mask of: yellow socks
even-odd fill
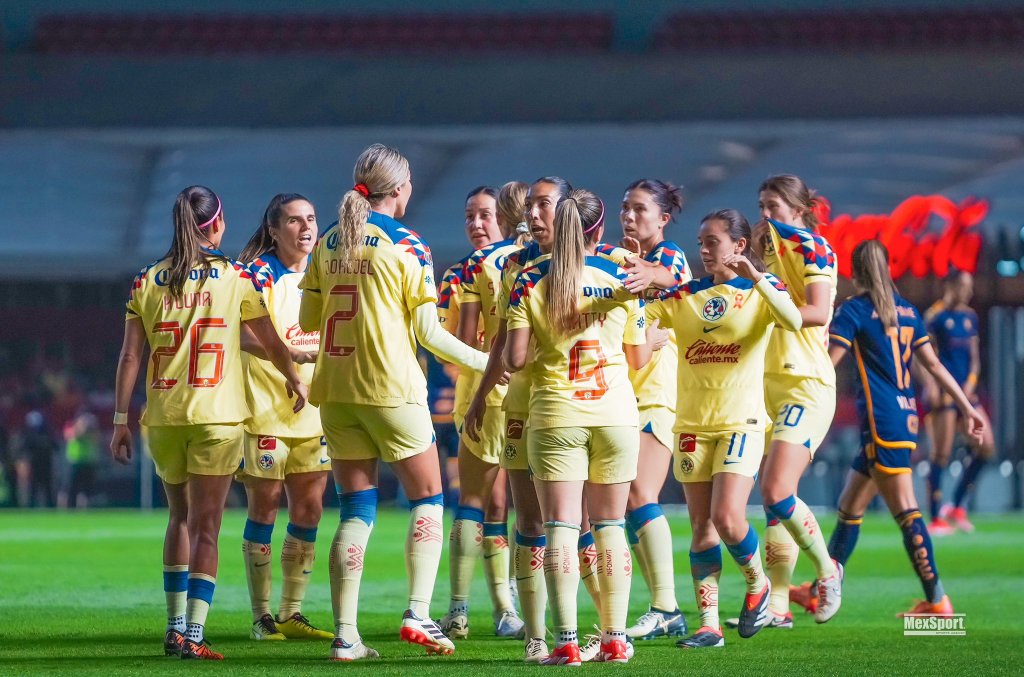
[[[468,613],[468,602],[472,579],[475,567],[482,550],[484,513],[481,509],[460,505],[456,509],[449,540],[450,576],[451,595],[449,613]]]
[[[317,527],[302,527],[289,523],[287,527],[287,535],[283,544],[281,554],[281,564],[283,575],[283,584],[278,619],[283,621],[300,612],[315,557],[315,544]]]
[[[246,576],[248,585],[253,621],[257,621],[264,615],[270,613],[270,597],[272,584],[271,557],[271,541],[274,524],[263,524],[247,518],[243,534],[243,557],[246,567]]]
[[[517,531],[514,556],[517,585],[527,639],[546,637],[546,627],[545,616],[547,604],[547,593],[546,578],[543,570],[545,562],[547,540],[545,535],[531,537],[523,535]]]
[[[601,611],[600,578],[598,571],[600,565],[593,534],[590,530],[579,536],[577,544],[580,578],[590,597],[599,615]]]
[[[580,581],[580,559],[577,549],[580,527],[576,525],[559,522],[545,522],[547,542],[544,563],[545,578],[549,592],[553,626],[557,646],[577,641],[577,593]]]
[[[651,595],[651,606],[662,611],[674,612],[678,607],[675,591],[673,554],[671,530],[661,506],[657,504],[649,504],[630,512],[627,519],[638,539],[635,551],[643,555],[637,559],[642,559],[647,566],[646,578]]]
[[[365,550],[376,518],[377,488],[339,495],[341,504],[339,525],[330,550],[330,575],[332,604],[334,615],[336,636],[349,643],[358,642],[357,616],[360,584],[364,566]]]
[[[601,564],[600,569],[600,585],[601,604],[599,611],[601,629],[605,632],[621,632],[625,630],[628,610],[632,565],[624,528],[624,520],[606,520],[593,523],[594,540]]]
[[[772,587],[769,604],[769,609],[776,615],[786,615],[789,611],[789,588],[796,563],[799,548],[786,528],[779,520],[769,516],[768,523],[765,534],[765,571],[771,583]]]
[[[820,528],[812,512],[802,500],[793,495],[765,509],[769,516],[778,519],[792,536],[797,545],[806,553],[814,565],[818,579],[829,578],[836,570]]]
[[[759,549],[759,541],[755,530],[748,523],[748,531],[743,540],[736,544],[726,543],[726,547],[743,573],[746,581],[747,594],[755,594],[761,591],[767,581],[763,569]]]
[[[483,558],[484,571],[495,615],[497,616],[506,611],[514,611],[514,606],[509,585],[510,555],[507,526],[504,522],[483,524]]]
[[[700,616],[700,627],[708,627],[716,631],[721,631],[718,608],[718,595],[719,583],[722,570],[722,556],[720,544],[702,551],[690,551],[689,555],[697,608]]]
[[[410,502],[410,520],[405,553],[407,574],[409,578],[409,608],[418,618],[428,618],[430,603],[443,547],[443,494],[436,495],[415,500]]]

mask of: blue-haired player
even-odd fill
[[[837,525],[829,545],[830,555],[844,567],[855,546],[863,513],[874,494],[873,481],[903,532],[904,545],[924,589],[925,599],[913,607],[909,613],[947,615],[954,611],[940,581],[931,540],[914,495],[910,462],[918,437],[918,417],[911,377],[911,363],[916,353],[920,364],[950,397],[961,413],[972,436],[980,440],[986,424],[955,380],[939,361],[918,310],[899,295],[889,273],[889,254],[880,242],[871,239],[856,246],[852,260],[854,280],[861,293],[842,303],[830,327],[830,356],[835,366],[851,351],[855,356],[860,385],[857,404],[862,423],[862,451],[854,463],[840,498]]]
[[[942,477],[951,455],[957,430],[958,413],[950,398],[929,387],[925,390],[928,409],[925,420],[932,444],[928,481],[930,497],[931,531],[937,535],[950,533],[954,527],[968,532],[973,531],[973,526],[967,518],[965,502],[987,460],[993,456],[995,446],[992,431],[984,411],[978,404],[977,389],[980,366],[980,356],[977,314],[969,305],[973,290],[973,276],[965,271],[954,271],[943,280],[943,297],[925,313],[926,326],[935,344],[940,362],[945,366],[986,421],[985,433],[980,441],[968,440],[970,459],[958,482],[951,504],[942,505]]]

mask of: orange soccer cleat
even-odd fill
[[[948,595],[944,595],[940,601],[936,603],[932,603],[924,600],[919,601],[910,611],[898,614],[898,618],[907,615],[927,615],[946,616],[954,614],[954,610]]]

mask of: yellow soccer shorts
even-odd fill
[[[251,477],[274,480],[283,480],[287,475],[331,470],[330,459],[327,453],[326,437],[322,436],[303,438],[283,437],[245,433],[243,466],[239,473],[240,479]]]
[[[664,406],[651,406],[639,409],[640,423],[640,432],[650,434],[670,452],[674,446],[674,435],[672,431],[676,416],[674,411]]]
[[[529,470],[528,455],[528,414],[523,412],[504,411],[504,428],[502,440],[504,444],[499,461],[500,467],[507,470],[515,470],[524,471]]]
[[[834,385],[829,385],[818,379],[776,374],[766,376],[765,385],[766,408],[773,422],[769,432],[768,442],[778,440],[807,448],[811,459],[830,429],[836,406],[836,390]]]
[[[338,460],[362,460],[378,458],[390,464],[425,452],[435,441],[432,423],[428,408],[424,404],[409,403],[393,407],[346,403],[325,403],[320,406],[321,420],[327,443],[330,458]]]
[[[587,481],[598,484],[613,484],[629,482],[636,478],[639,449],[639,432],[637,426],[593,426],[589,427],[566,427],[531,429],[528,439],[529,466],[535,478],[547,481]]]
[[[713,432],[678,433],[673,453],[673,468],[676,479],[683,483],[710,482],[715,474],[726,472],[753,478],[757,475],[764,451],[765,437],[763,431],[717,431]]]
[[[187,481],[189,475],[228,476],[234,474],[242,460],[244,432],[242,423],[223,424],[201,424],[174,426],[147,426],[146,431],[149,449],[155,465],[157,475],[168,484],[181,484]]]
[[[466,432],[464,428],[460,427],[461,443],[469,452],[484,462],[493,465],[498,465],[501,457],[504,441],[505,427],[504,414],[498,406],[488,406],[485,410],[481,430],[479,434],[480,442],[474,441]]]

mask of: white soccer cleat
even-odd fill
[[[632,639],[648,640],[668,636],[685,636],[687,632],[687,626],[685,618],[678,609],[674,612],[665,612],[652,607],[639,618],[636,624],[626,629],[626,635]]]
[[[496,624],[495,632],[498,637],[513,638],[522,638],[525,626],[524,622],[514,610],[507,610],[502,613],[501,617]]]
[[[838,611],[841,605],[842,591],[843,568],[841,564],[833,560],[835,567],[834,573],[827,578],[817,582],[818,606],[814,614],[815,622],[820,624],[829,621]]]
[[[591,662],[599,655],[601,648],[601,641],[599,633],[598,635],[588,635],[586,638],[586,644],[580,647],[580,657],[582,662]]]
[[[532,638],[527,641],[525,649],[525,657],[524,661],[527,663],[540,663],[549,656],[549,649],[544,639],[540,638]]]
[[[362,639],[358,640],[354,643],[350,644],[339,638],[335,638],[332,643],[331,652],[331,659],[338,661],[352,661],[364,659],[374,659],[380,657],[379,653],[375,650],[363,644]]]
[[[410,610],[405,611],[400,632],[400,638],[408,643],[417,644],[425,647],[428,654],[435,654],[450,655],[454,653],[455,647],[451,640],[443,633],[439,625],[431,619],[421,619]]]
[[[469,632],[468,614],[459,612],[449,612],[440,620],[440,626],[443,633],[448,637],[452,639],[464,639],[468,638]]]

